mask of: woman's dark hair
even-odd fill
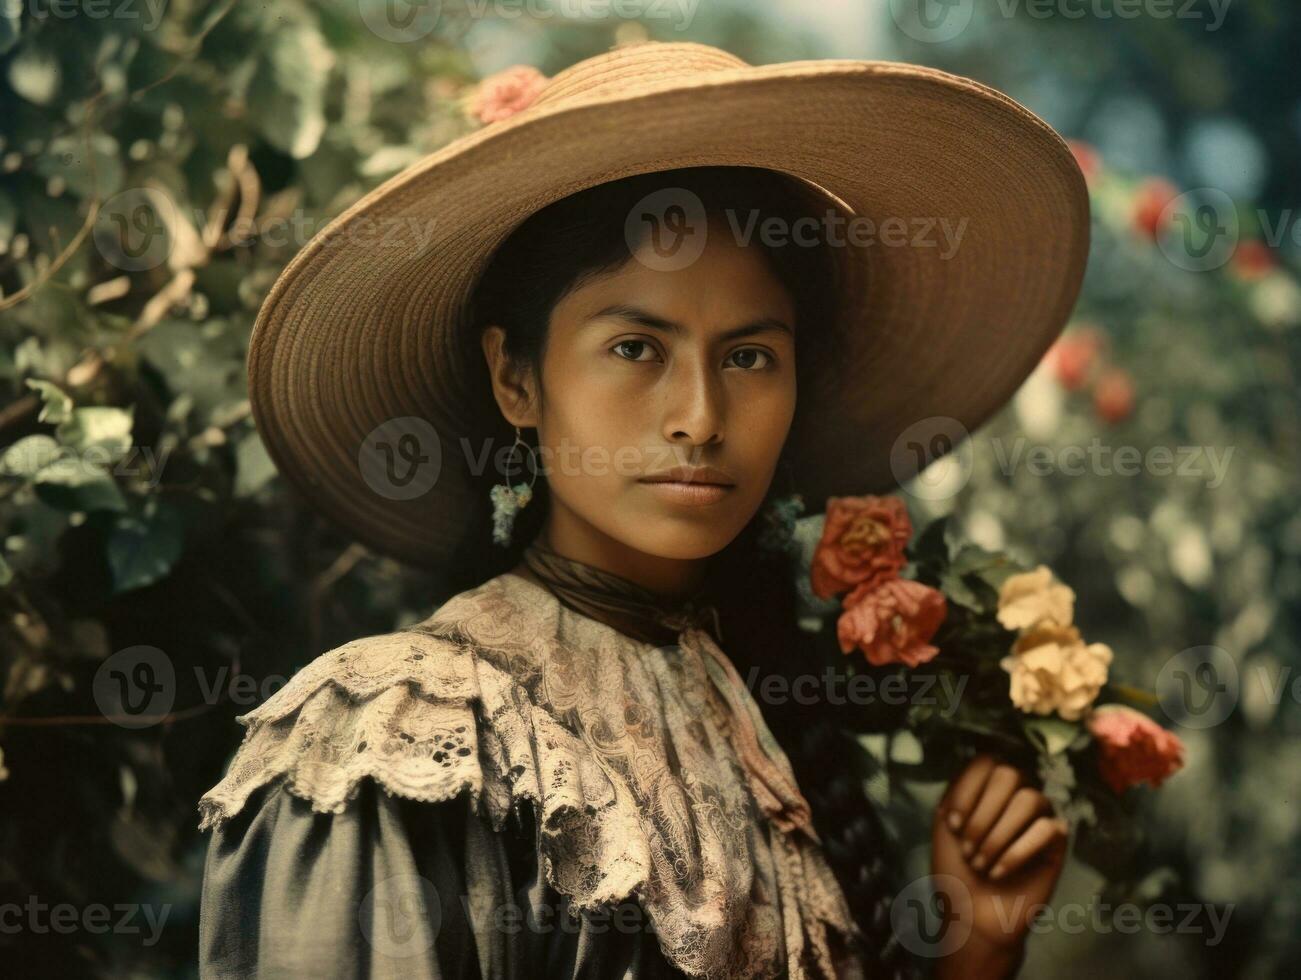
[[[665,188],[683,188],[697,196],[711,218],[731,212],[742,226],[757,211],[756,232],[767,218],[778,218],[788,230],[803,216],[821,221],[831,201],[792,176],[761,168],[719,166],[653,172],[607,182],[565,197],[532,214],[499,246],[478,283],[466,317],[464,342],[478,351],[482,330],[491,323],[504,327],[506,353],[540,380],[551,310],[561,298],[591,276],[621,268],[631,257],[624,218],[646,195]],[[764,717],[788,755],[831,864],[866,940],[860,952],[872,975],[916,977],[917,965],[892,934],[890,910],[899,876],[896,844],[867,792],[862,774],[826,762],[851,757],[853,735],[838,719],[847,706],[791,700],[763,707]],[[810,634],[798,628],[796,595],[787,557],[758,547],[762,509],[736,539],[710,559],[711,598],[717,602],[728,654],[743,677],[752,669],[789,679],[813,662]],[[754,239],[796,305],[796,386],[836,359],[839,339],[837,301],[845,249],[792,241],[766,241],[756,233]],[[549,501],[544,478],[536,480],[534,501],[517,515],[509,547],[492,544],[489,486],[502,478],[489,467],[475,493],[482,506],[452,564],[448,584],[455,592],[470,588],[512,568],[542,525]],[[789,492],[780,469],[768,496]],[[504,427],[505,445],[513,441],[514,427]]]

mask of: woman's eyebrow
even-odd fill
[[[626,304],[614,304],[599,311],[587,319],[585,326],[601,319],[613,317],[628,320],[647,328],[673,334],[682,334],[686,329],[680,324],[655,315],[643,309]],[[718,339],[726,340],[774,330],[794,336],[794,330],[785,321],[772,317],[761,318],[723,332]]]

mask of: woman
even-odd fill
[[[203,976],[807,977],[910,975],[930,956],[940,976],[1001,977],[1016,973],[1033,908],[1051,895],[1064,857],[1065,830],[1023,774],[982,754],[951,783],[934,817],[932,870],[953,925],[927,949],[896,938],[898,878],[889,840],[858,779],[836,769],[844,738],[832,700],[756,704],[741,675],[799,675],[804,640],[785,563],[759,547],[758,528],[782,482],[810,496],[872,489],[888,466],[892,421],[946,414],[974,426],[996,408],[1060,328],[1079,284],[1088,207],[1064,146],[1022,108],[963,79],[847,61],[752,69],[704,45],[652,44],[617,50],[557,75],[531,104],[376,190],[294,261],[265,303],[250,355],[251,397],[262,434],[279,466],[332,517],[384,551],[445,570],[452,596],[422,623],[329,650],[243,721],[249,732],[226,776],[200,803],[213,834],[203,888],[201,965]],[[954,253],[947,271],[914,239],[899,256],[828,232],[870,212],[861,192],[891,184],[849,164],[843,113],[809,113],[818,96],[902,114],[875,152],[929,154],[957,122],[974,148],[1002,149],[1000,180],[1037,180],[1021,218],[1001,214],[997,180],[971,180],[951,198],[1002,263]],[[411,217],[436,196],[444,223],[416,250],[377,256],[343,234],[360,218]],[[467,175],[477,158],[554,185],[543,197],[490,171],[476,176],[502,200],[476,198]],[[643,156],[635,176],[599,179],[589,140]],[[630,101],[654,132],[630,150],[600,124],[627,117]],[[759,105],[771,148],[734,161]],[[906,194],[945,199],[937,177],[893,184]],[[1030,249],[1036,222],[1055,221],[1055,240]],[[937,302],[924,292],[948,276],[960,296]],[[722,165],[678,165],[687,148]],[[773,139],[805,127],[812,144]]]

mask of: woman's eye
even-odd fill
[[[639,340],[625,340],[615,345],[611,349],[617,352],[621,351],[621,349],[632,348],[638,351],[644,349],[650,350],[651,348],[647,342]],[[645,359],[632,354],[631,355],[621,352],[617,355],[627,360],[640,361]]]
[[[748,370],[753,370],[759,368],[766,367],[772,360],[771,356],[765,351],[755,348],[747,348],[736,351],[732,356],[734,358],[741,358],[745,359],[738,366]],[[756,356],[764,359],[763,362],[757,365],[753,362]]]

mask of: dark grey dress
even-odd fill
[[[200,801],[201,827],[211,829],[200,915],[202,978],[600,978],[734,977],[754,980],[861,980],[863,972],[847,941],[857,930],[787,761],[730,662],[707,631],[691,626],[667,647],[642,642],[560,604],[551,590],[507,573],[450,599],[426,620],[392,633],[360,638],[317,657],[268,700],[240,719],[248,730],[224,777]]]
[[[521,808],[499,834],[469,808],[468,796],[431,804],[387,795],[369,779],[342,814],[313,813],[308,803],[286,791],[283,780],[261,788],[240,813],[213,832],[206,863],[200,925],[200,961],[202,978],[328,977],[407,980],[565,978],[654,980],[687,976],[667,963],[639,905],[631,901],[609,913],[572,913],[540,872],[535,821],[529,808]],[[477,918],[470,909],[487,907]]]

